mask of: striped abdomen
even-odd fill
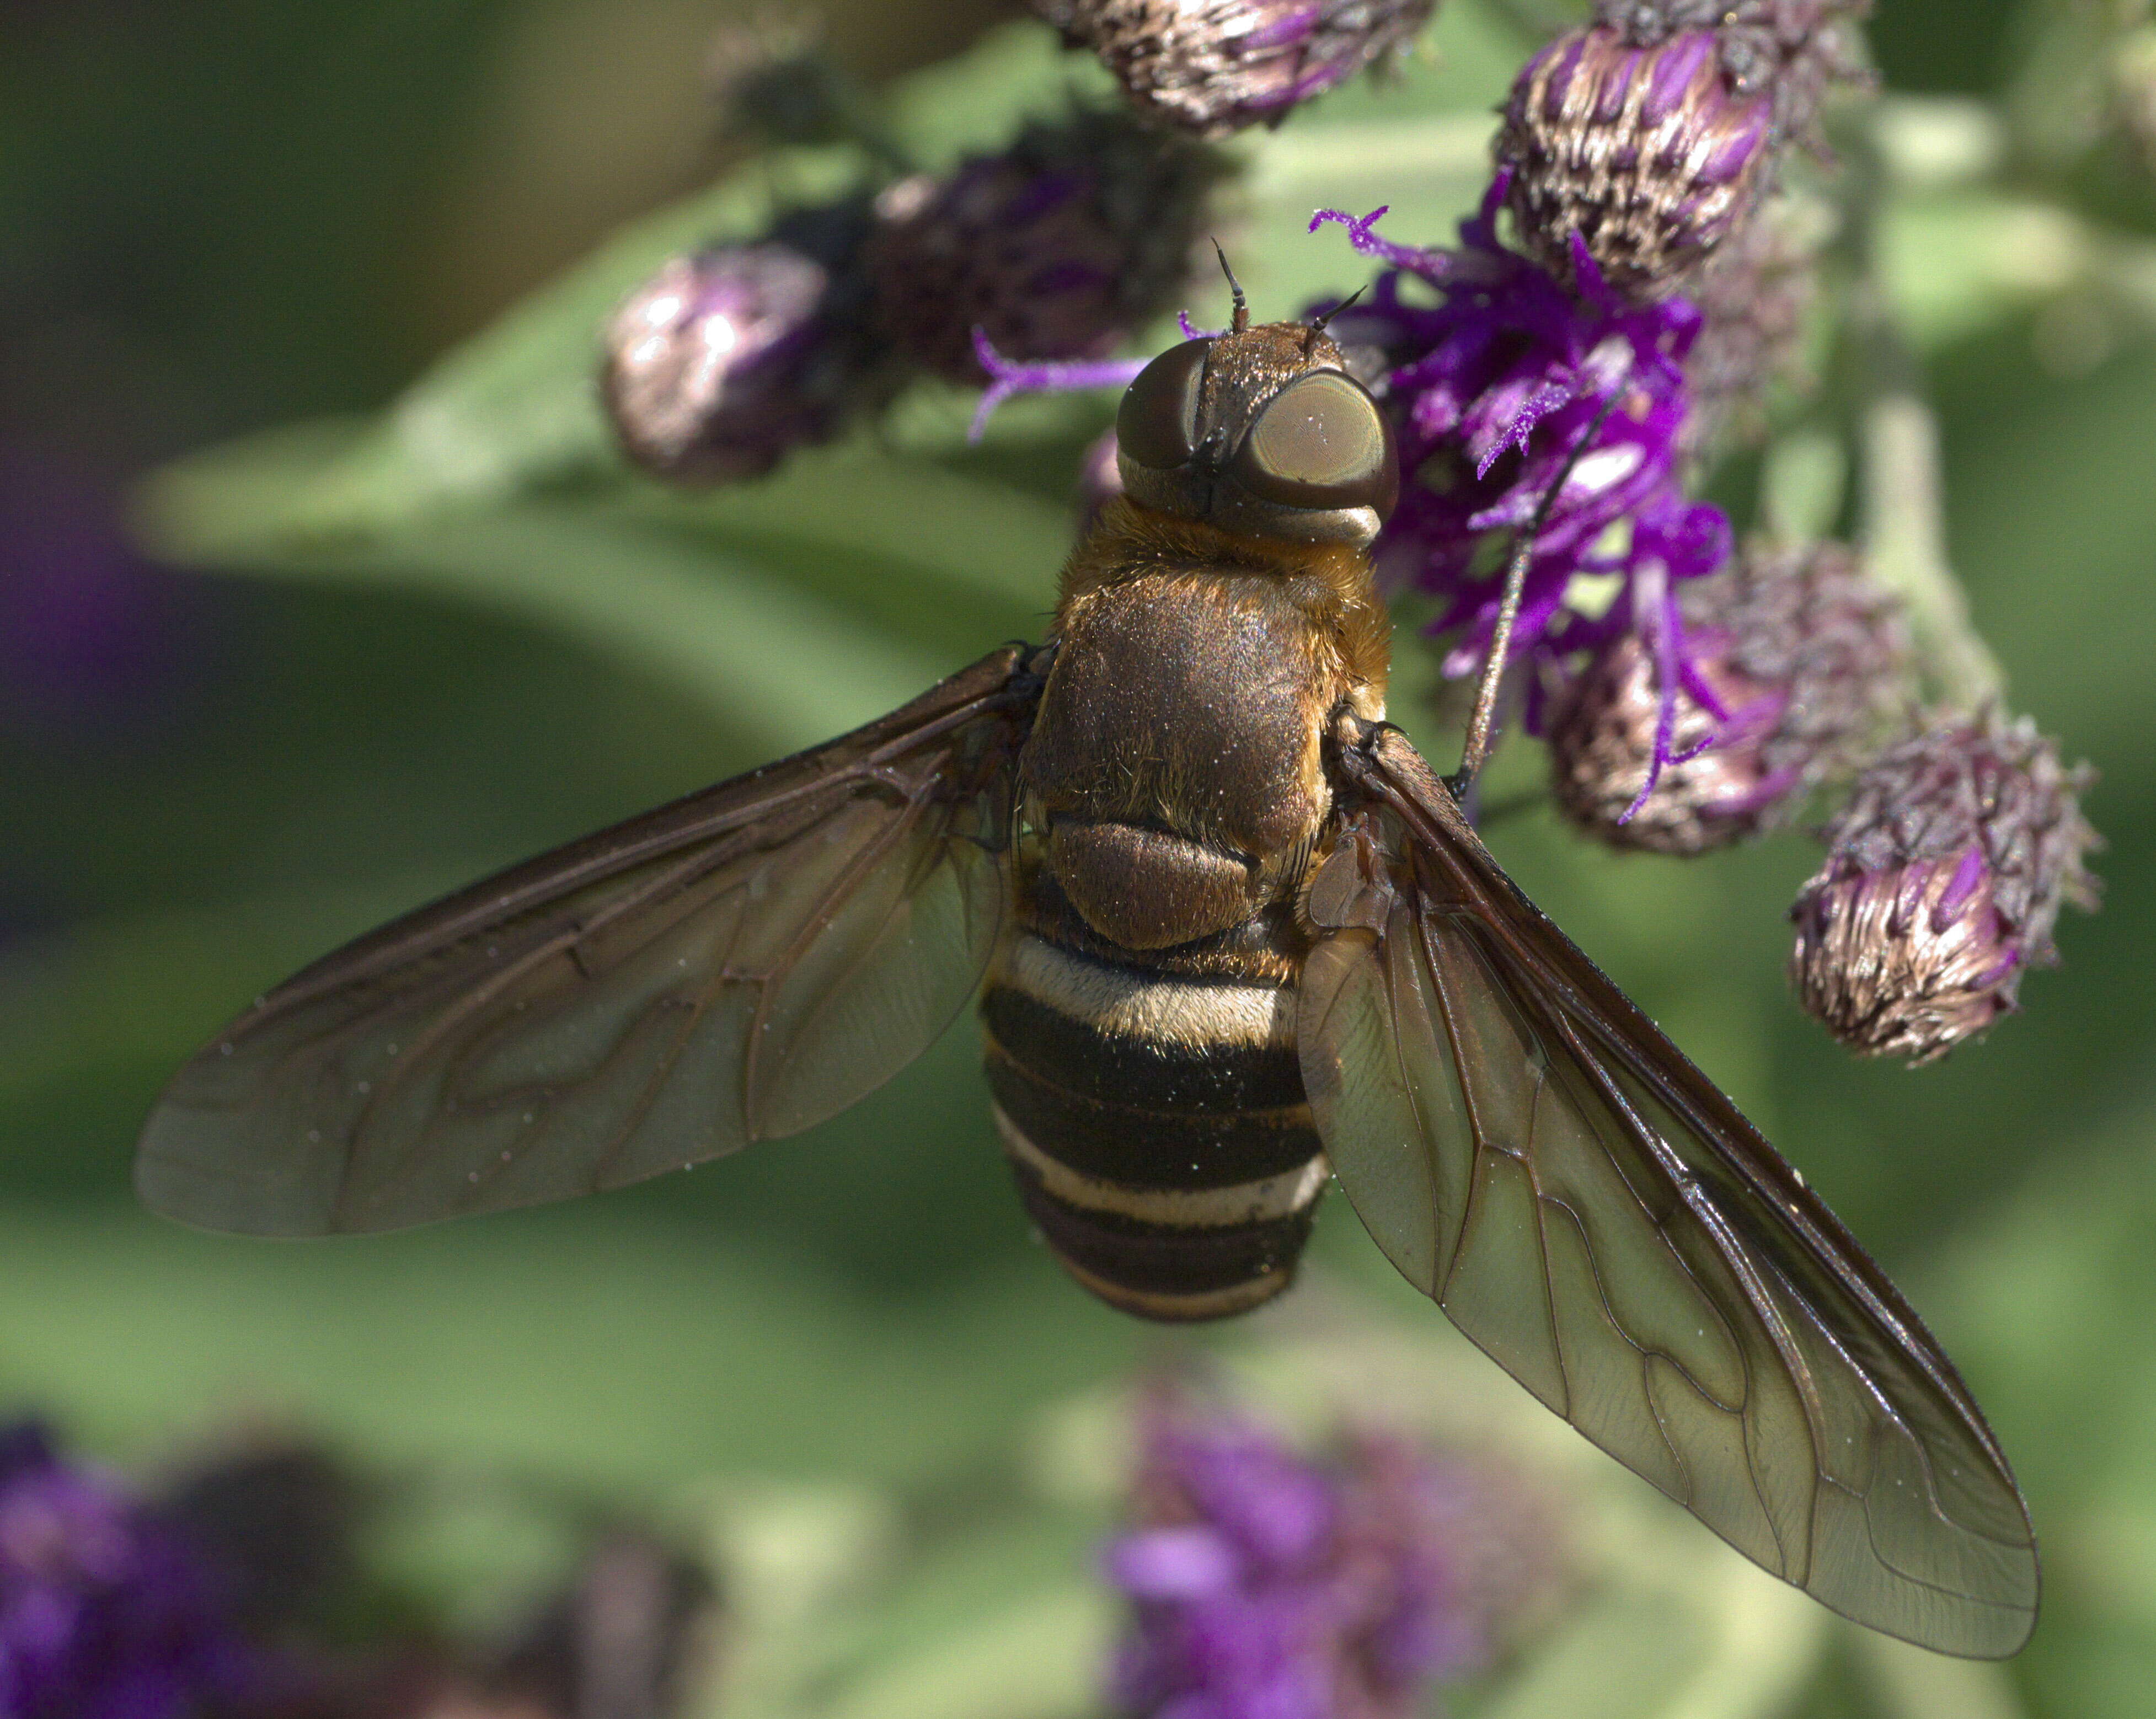
[[[989,1076],[1003,1139],[1034,1219],[1070,1272],[1112,1306],[1154,1320],[1195,1321],[1242,1312],[1287,1288],[1329,1173],[1301,1085],[1294,1034],[1294,983],[1308,947],[1296,921],[1296,896],[1332,815],[1322,741],[1337,711],[1382,716],[1385,622],[1361,555],[1341,545],[1270,544],[1123,506],[1109,508],[1066,566],[1054,659],[1019,766],[1029,838],[1020,851],[1016,927],[991,974],[984,1002]]]
[[[1292,984],[1241,975],[1167,971],[1154,957],[1120,960],[1095,941],[1079,947],[1035,923],[1009,944],[983,999],[988,1071],[998,1128],[1029,1213],[1061,1262],[1084,1286],[1125,1311],[1161,1321],[1199,1321],[1245,1311],[1287,1287],[1328,1174],[1303,1091],[1292,1033]]]

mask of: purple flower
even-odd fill
[[[1238,1418],[1198,1415],[1171,1399],[1154,1402],[1146,1423],[1134,1527],[1107,1548],[1104,1571],[1132,1604],[1131,1624],[1111,1670],[1112,1699],[1122,1711],[1146,1719],[1384,1719],[1411,1712],[1428,1681],[1467,1669],[1491,1647],[1491,1619],[1467,1588],[1452,1535],[1467,1486],[1464,1474],[1384,1441],[1364,1440],[1342,1462],[1322,1465],[1291,1452],[1264,1430]]]
[[[41,1429],[26,1424],[0,1431],[0,1715],[8,1719],[182,1719],[243,1708],[259,1690],[261,1669],[231,1624],[216,1573],[174,1530],[131,1500],[110,1478],[58,1457]]]
[[[1067,44],[1094,50],[1146,120],[1211,137],[1224,136],[1261,121],[1276,123],[1297,105],[1368,67],[1387,65],[1405,49],[1434,12],[1436,0],[1028,0],[1031,10],[1061,31]]]
[[[1553,667],[1570,654],[1644,625],[1659,628],[1669,644],[1661,695],[1671,702],[1688,659],[1674,587],[1717,571],[1731,552],[1731,529],[1718,509],[1686,498],[1676,475],[1690,405],[1683,363],[1701,326],[1697,310],[1681,297],[1635,307],[1606,290],[1593,259],[1574,235],[1576,291],[1496,239],[1494,224],[1511,177],[1501,172],[1455,250],[1423,250],[1391,242],[1374,231],[1383,208],[1363,218],[1322,210],[1312,223],[1343,224],[1357,251],[1389,264],[1368,299],[1338,314],[1331,327],[1343,346],[1366,352],[1399,438],[1404,491],[1376,551],[1381,580],[1436,595],[1442,606],[1430,631],[1454,638],[1445,672],[1460,676],[1479,667],[1496,625],[1512,536],[1534,523],[1553,486],[1570,466],[1532,543],[1512,656]],[[1617,576],[1616,598],[1597,617],[1574,605],[1573,579],[1581,573]]]
[[[968,158],[946,176],[914,175],[888,186],[876,198],[876,224],[864,255],[880,334],[911,362],[957,382],[979,382],[983,374],[975,346],[979,331],[1002,352],[1019,360],[1099,359],[1167,307],[1190,276],[1212,187],[1231,170],[1227,157],[1202,144],[1149,130],[1121,110],[1081,110],[1060,122],[1030,124],[1001,152]]]
[[[1974,717],[1952,718],[1885,752],[1860,776],[1849,801],[1825,831],[1830,854],[1790,909],[1797,929],[1789,973],[1801,1004],[1852,1050],[1924,1064],[2015,1008],[2022,972],[2056,960],[2051,934],[2062,903],[2093,910],[2098,886],[2084,865],[2098,838],[2080,812],[2079,798],[2094,781],[2088,767],[2064,767],[2056,747],[2025,718],[2012,722],[1989,709]]]
[[[672,259],[622,302],[605,329],[602,393],[623,450],[652,474],[683,485],[724,482],[767,472],[796,446],[829,439],[856,411],[886,396],[897,377],[869,331],[857,256],[870,225],[866,209],[854,203],[794,211],[757,243],[716,246]]]
[[[1907,701],[1907,644],[1895,604],[1868,581],[1851,552],[1835,543],[1780,552],[1755,543],[1720,574],[1685,586],[1680,606],[1686,654],[1673,708],[1659,696],[1658,685],[1670,679],[1663,630],[1653,618],[1593,652],[1553,699],[1548,724],[1553,793],[1559,806],[1578,827],[1617,846],[1691,855],[1758,834],[1792,818],[1816,784],[1847,775]],[[1659,743],[1666,762],[1655,787],[1645,788]]]

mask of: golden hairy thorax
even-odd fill
[[[1293,894],[1332,809],[1319,750],[1332,716],[1344,703],[1368,721],[1383,716],[1389,623],[1372,588],[1368,559],[1350,546],[1251,539],[1143,509],[1125,500],[1111,504],[1065,566],[1054,634],[1060,646],[1021,766],[1035,827],[1046,830],[1045,864],[1070,904],[1101,938],[1131,949],[1159,949],[1226,931]]]

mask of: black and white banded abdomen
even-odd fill
[[[1096,947],[1082,950],[1024,929],[1006,945],[983,998],[988,1073],[998,1130],[1029,1213],[1063,1265],[1088,1290],[1126,1312],[1159,1321],[1195,1321],[1244,1312],[1287,1288],[1329,1174],[1303,1090],[1294,1039],[1292,985],[1181,974],[1116,960]]]

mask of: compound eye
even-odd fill
[[[1380,407],[1360,384],[1342,372],[1319,370],[1302,377],[1284,388],[1263,408],[1230,466],[1229,475],[1240,487],[1262,500],[1291,506],[1316,509],[1373,508],[1382,516],[1389,512],[1398,495],[1398,467],[1391,428]]]
[[[1199,383],[1213,342],[1209,338],[1186,341],[1158,356],[1130,383],[1119,408],[1116,428],[1119,453],[1148,468],[1168,471],[1186,464],[1193,458]]]

